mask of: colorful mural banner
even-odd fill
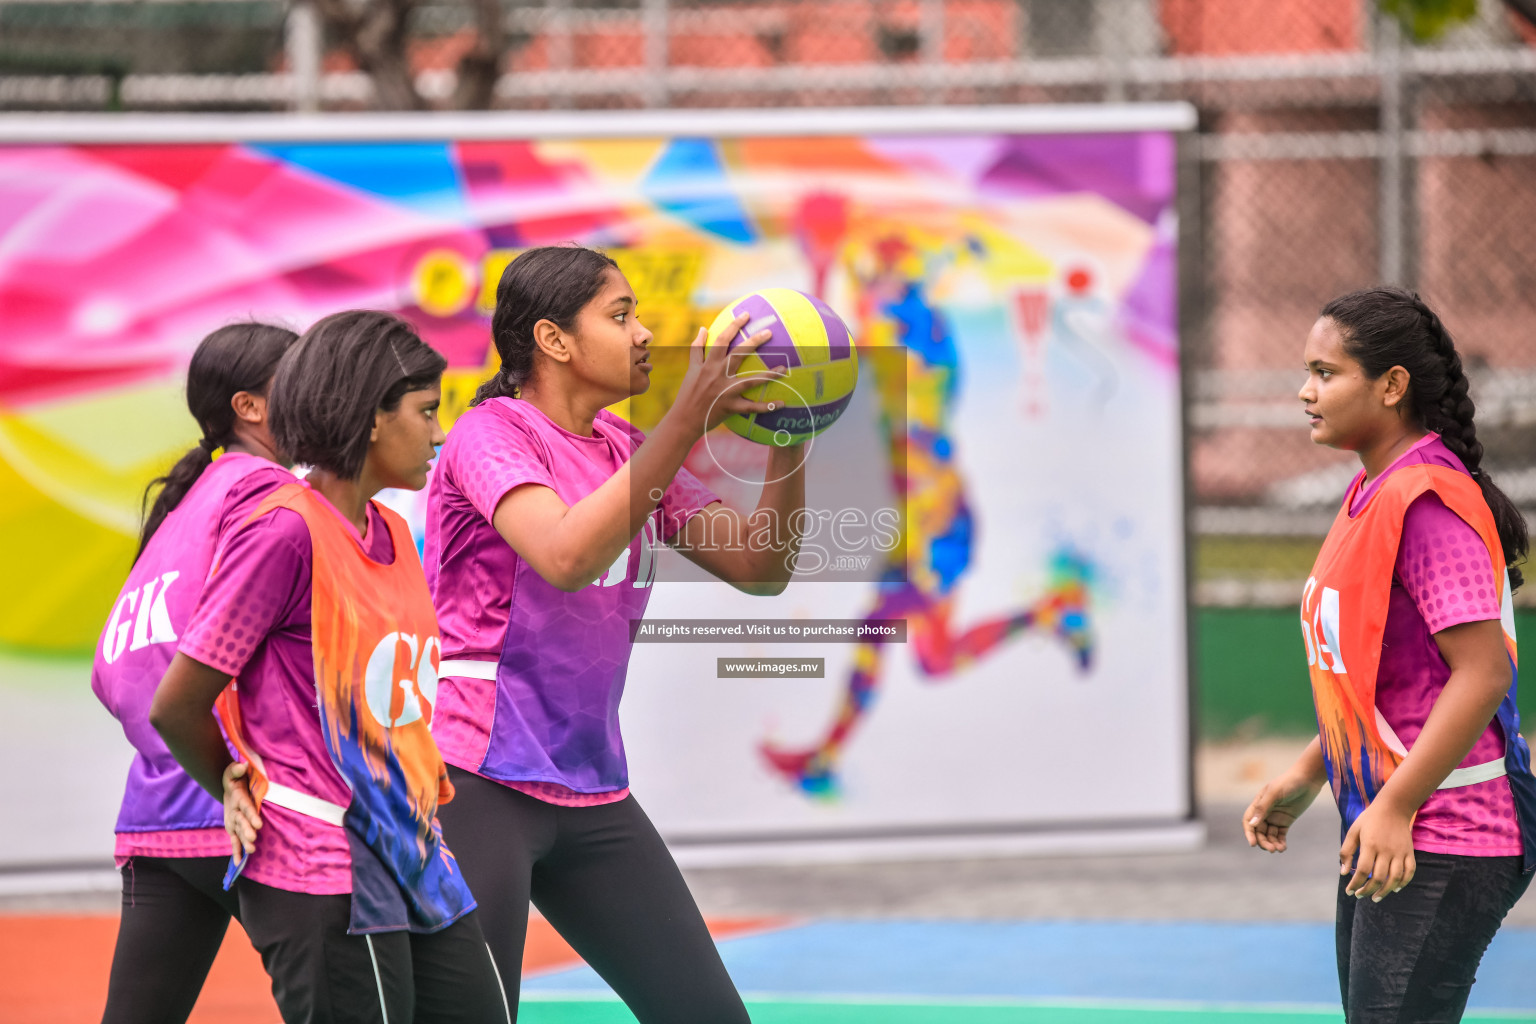
[[[850,644],[828,652],[825,679],[814,683],[716,680],[715,656],[800,653],[739,645],[637,648],[626,710],[636,777],[662,779],[650,810],[677,835],[708,836],[826,826],[813,807],[843,797],[839,826],[1186,814],[1182,461],[1176,308],[1175,138],[1168,130],[1098,131],[1039,134],[997,132],[352,141],[0,145],[0,554],[19,585],[0,588],[0,650],[88,657],[133,553],[144,485],[195,440],[180,381],[199,338],[231,320],[254,317],[303,327],[340,308],[399,310],[449,359],[444,411],[451,422],[495,363],[488,322],[501,269],[524,247],[570,241],[607,248],[632,282],[658,346],[683,345],[732,298],[759,287],[789,286],[819,295],[845,316],[861,346],[898,353],[866,367],[868,399],[848,412],[890,461],[870,478],[902,502],[901,583],[803,584],[768,602],[689,586],[658,587],[653,615],[906,617],[912,638],[904,647]],[[1152,766],[1118,798],[1089,805],[1021,797],[1004,776],[1029,770],[1048,781],[1113,752],[1142,752]],[[686,779],[725,749],[712,740],[690,754],[665,753],[666,708],[681,698],[730,739],[719,802],[691,800]],[[689,465],[728,499],[754,502],[729,472],[731,458],[762,459],[758,448],[695,455]],[[624,412],[644,428],[657,420],[677,383],[664,375]],[[873,738],[870,721],[883,715],[896,727],[915,714],[940,729]],[[940,716],[885,694],[880,690],[948,695]],[[976,796],[947,803],[936,780],[957,771]],[[874,761],[905,760],[893,773],[861,768],[860,743]]]

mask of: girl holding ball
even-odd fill
[[[443,813],[444,830],[480,903],[488,941],[511,987],[521,962],[530,900],[645,1024],[728,1024],[748,1017],[679,870],[630,788],[617,714],[631,648],[631,622],[643,616],[655,572],[655,546],[667,542],[707,571],[749,593],[776,594],[786,586],[797,548],[788,525],[805,503],[800,448],[771,448],[760,505],[767,531],[722,504],[681,466],[695,442],[730,413],[770,412],[774,405],[743,398],[743,390],[780,374],[734,376],[740,360],[770,337],[766,330],[735,346],[706,345],[701,331],[675,403],[649,437],[605,409],[649,388],[651,334],[638,319],[634,291],[610,258],[589,248],[535,248],[516,257],[499,281],[492,331],[502,365],[449,435],[429,490],[425,559],[443,637],[443,675],[434,730],[459,796]],[[758,544],[716,544],[710,538],[745,538],[753,528],[763,534]],[[734,337],[748,318],[742,315],[724,337]]]
[[[1513,564],[1528,551],[1526,524],[1483,468],[1466,375],[1452,339],[1437,314],[1414,293],[1381,287],[1348,294],[1324,306],[1305,343],[1306,383],[1300,391],[1314,442],[1357,453],[1364,467],[1349,489],[1304,590],[1301,625],[1321,733],[1286,774],[1266,785],[1243,815],[1249,845],[1284,852],[1288,828],[1329,782],[1343,817],[1336,932],[1340,986],[1348,1024],[1460,1020],[1482,955],[1536,869],[1536,780],[1516,708],[1516,656],[1511,591],[1523,581]]]

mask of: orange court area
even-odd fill
[[[101,1017],[119,920],[114,916],[17,916],[0,916],[0,991],[6,994],[0,1009],[0,1024],[95,1024]],[[277,1024],[278,1015],[261,962],[239,926],[231,926],[189,1024]],[[581,959],[543,918],[531,917],[523,969],[526,975],[577,965]],[[710,920],[709,929],[717,938],[770,928],[781,922],[761,919]]]

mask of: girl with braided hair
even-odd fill
[[[1344,820],[1335,933],[1341,992],[1348,1023],[1460,1021],[1482,954],[1536,869],[1536,780],[1516,708],[1516,653],[1511,593],[1523,580],[1513,564],[1527,553],[1527,525],[1482,467],[1467,379],[1451,338],[1437,315],[1415,294],[1392,287],[1348,293],[1324,306],[1305,343],[1306,382],[1300,392],[1314,442],[1358,453],[1364,468],[1351,484],[1304,590],[1301,621],[1320,734],[1285,774],[1266,785],[1243,815],[1248,843],[1270,852],[1284,852],[1288,828],[1329,781]]]

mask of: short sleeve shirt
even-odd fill
[[[1432,635],[1462,623],[1500,619],[1501,610],[1494,582],[1492,559],[1479,534],[1431,492],[1417,498],[1406,511],[1390,597],[1376,692],[1377,707],[1405,745],[1412,748],[1451,672]],[[1511,856],[1523,853],[1513,797],[1506,777],[1433,793],[1416,815],[1413,831],[1414,848],[1431,852],[1480,856]],[[1433,432],[1412,447],[1357,496],[1351,513],[1362,507],[1389,474],[1405,465],[1431,464],[1465,472],[1464,466]],[[1492,721],[1460,765],[1469,766],[1503,758],[1505,742],[1498,724]]]
[[[466,413],[451,430],[430,483],[424,562],[441,629],[444,660],[467,659],[499,663],[495,682],[444,674],[432,729],[446,761],[555,802],[612,800],[627,786],[617,714],[630,650],[627,620],[643,615],[654,570],[652,541],[671,539],[690,517],[719,499],[684,469],[659,498],[658,511],[602,577],[576,593],[560,592],[524,563],[491,523],[504,495],[523,484],[549,487],[568,505],[575,505],[620,470],[645,438],[640,431],[607,411],[598,414],[590,437],[565,430],[528,402],[498,397]]]
[[[501,397],[472,410],[455,423],[432,475],[424,563],[438,615],[446,659],[469,657],[496,658],[501,650],[513,594],[511,585],[520,559],[491,523],[497,507],[506,494],[525,483],[561,490],[556,478],[561,464],[576,457],[586,459],[610,473],[616,472],[645,438],[642,432],[611,412],[599,412],[592,438],[566,432],[531,404]],[[694,514],[720,499],[686,469],[681,469],[660,501],[662,540],[670,540]]]
[[[313,665],[311,583],[313,556],[309,530],[300,514],[280,507],[252,520],[231,533],[224,542],[198,606],[179,644],[180,653],[238,679],[241,712],[247,741],[265,763],[269,778],[310,795],[344,806],[350,802],[351,792],[332,762],[320,722]],[[351,859],[345,829],[268,803],[262,809],[264,826],[243,874],[254,881],[287,891],[336,895],[351,892]],[[393,560],[393,548],[387,524],[370,503],[366,547],[370,558],[385,564]]]

